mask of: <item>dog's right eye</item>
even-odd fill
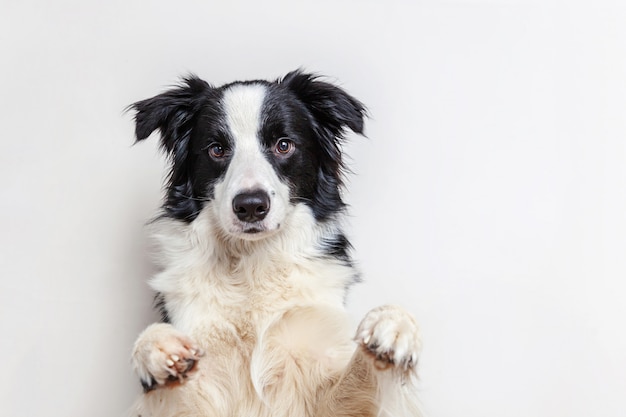
[[[210,156],[215,159],[220,159],[225,157],[226,155],[226,151],[223,145],[219,143],[216,142],[209,145],[208,150]]]

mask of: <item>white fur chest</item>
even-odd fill
[[[208,327],[231,327],[233,331],[258,333],[284,312],[299,306],[322,305],[342,308],[346,287],[354,280],[355,270],[338,260],[324,255],[314,243],[333,230],[314,223],[306,209],[299,209],[292,215],[293,221],[286,222],[280,235],[260,242],[232,241],[220,238],[212,222],[209,206],[191,225],[166,218],[155,223],[153,236],[157,245],[157,259],[163,270],[149,281],[151,286],[162,298],[172,324],[181,331],[193,334],[200,333]]]
[[[267,393],[276,389],[276,380],[288,370],[291,352],[298,357],[298,363],[305,360],[314,365],[310,372],[331,375],[344,366],[354,349],[342,318],[344,293],[348,284],[353,281],[355,270],[335,258],[325,256],[313,243],[327,230],[302,222],[297,230],[286,224],[282,235],[277,239],[233,245],[216,239],[209,217],[201,217],[190,224],[164,219],[154,224],[154,235],[159,251],[159,261],[163,269],[150,282],[151,287],[160,294],[173,327],[192,338],[205,353],[185,389],[165,390],[146,396],[144,405],[150,409],[157,409],[162,400],[180,407],[182,415],[195,415],[192,410],[218,407],[218,415],[232,415],[234,409],[241,416],[264,416],[267,410],[264,400]],[[325,378],[312,379],[310,396]],[[211,404],[204,403],[205,396],[213,399]],[[247,398],[249,402],[237,403],[240,398]],[[179,398],[175,400],[168,397],[176,394]]]

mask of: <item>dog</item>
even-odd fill
[[[387,305],[370,310],[354,332],[344,306],[347,291],[360,277],[352,259],[352,248],[341,226],[347,208],[342,198],[345,169],[342,148],[348,130],[362,135],[367,111],[363,104],[334,83],[299,69],[277,80],[236,81],[216,88],[192,74],[161,94],[128,106],[134,113],[136,141],[142,141],[158,130],[161,146],[170,163],[162,212],[150,225],[159,271],[150,281],[163,321],[148,326],[139,336],[133,348],[132,363],[145,390],[131,410],[134,417],[181,416],[240,417],[421,416],[416,393],[416,368],[420,347],[419,329],[414,318],[400,307]]]

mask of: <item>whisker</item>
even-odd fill
[[[185,219],[192,220],[196,218],[198,214],[202,211],[200,210],[193,212],[186,216]]]
[[[305,202],[313,203],[313,200],[307,198],[301,197],[292,197],[291,199],[292,201],[303,202],[307,203]]]
[[[206,197],[195,197],[182,194],[180,194],[180,197],[196,201],[206,202],[211,200],[210,198]]]

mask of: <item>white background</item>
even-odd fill
[[[366,282],[353,290],[348,306],[356,321],[372,306],[389,302],[405,305],[422,323],[424,347],[420,365],[422,400],[431,417],[626,416],[626,373],[626,10],[619,2],[525,1],[327,1],[305,2],[43,1],[3,1],[0,12],[0,355],[3,364],[0,382],[0,416],[121,416],[140,390],[129,364],[130,349],[138,332],[153,319],[152,296],[145,283],[152,271],[146,253],[143,225],[158,209],[164,164],[154,141],[133,146],[132,117],[122,111],[130,103],[156,94],[190,71],[215,84],[250,78],[276,78],[299,66],[327,75],[369,106],[368,139],[353,137],[348,148],[354,175],[350,177],[351,235]]]

